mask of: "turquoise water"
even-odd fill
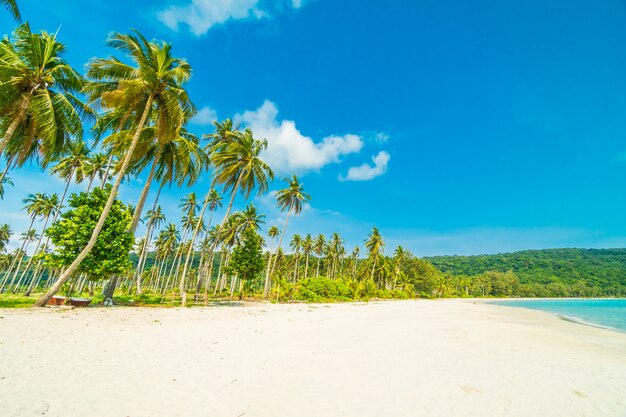
[[[499,305],[520,307],[534,309],[554,313],[566,319],[576,321],[582,323],[619,330],[626,332],[626,299],[543,299],[541,300],[516,300],[496,302]]]

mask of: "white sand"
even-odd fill
[[[458,300],[323,305],[255,305],[185,309],[116,308],[63,311],[46,309],[0,311],[0,417],[29,416],[183,417],[384,416],[457,416],[461,417],[522,416],[527,417],[626,416],[626,334],[566,322],[546,313]]]

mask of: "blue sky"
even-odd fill
[[[211,118],[235,117],[271,143],[266,157],[278,175],[272,189],[281,188],[281,178],[296,172],[313,198],[310,207],[290,224],[289,233],[342,233],[348,246],[360,245],[372,226],[377,224],[386,240],[389,253],[399,243],[419,255],[492,253],[531,248],[564,247],[626,247],[626,4],[622,1],[589,2],[584,0],[528,0],[523,2],[428,0],[413,1],[301,0],[110,0],[106,1],[21,0],[22,13],[35,29],[59,30],[59,39],[67,44],[69,62],[81,69],[90,57],[110,55],[103,42],[108,32],[137,28],[148,37],[172,42],[175,54],[189,60],[195,71],[188,88],[200,112],[191,129],[198,134],[209,132]],[[31,191],[62,191],[62,183],[33,166],[11,174],[15,185],[0,204],[0,222],[10,222],[19,233],[27,226],[20,200]],[[179,218],[177,200],[191,190],[166,190],[160,200],[171,222]],[[268,195],[254,200],[271,224],[281,224],[283,218]],[[121,198],[134,203],[142,184],[141,177],[122,188]],[[2,12],[0,26],[5,34],[15,24]],[[191,189],[202,195],[209,183],[206,177]]]

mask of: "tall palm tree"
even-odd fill
[[[384,247],[384,241],[377,228],[378,227],[373,227],[372,232],[368,236],[365,242],[365,245],[368,251],[368,255],[372,263],[372,267],[371,272],[370,279],[374,280],[374,273],[377,262],[381,252]]]
[[[14,292],[16,291],[20,283],[24,278],[27,272],[31,266],[36,254],[37,254],[42,243],[42,241],[50,219],[59,204],[59,198],[57,194],[48,195],[44,193],[38,203],[39,206],[37,210],[39,216],[43,217],[44,223],[36,246],[33,252],[33,256],[31,256],[18,282],[15,287]]]
[[[1,225],[0,226],[0,252],[4,252],[9,241],[13,233],[9,224],[3,224]]]
[[[165,221],[165,216],[162,212],[161,207],[157,206],[154,210],[148,210],[144,219],[147,220],[147,229],[143,247],[141,248],[139,260],[136,273],[136,290],[138,295],[142,294],[141,280],[148,252],[148,246],[150,243],[154,230],[158,229],[161,223]]]
[[[0,0],[0,4],[4,6],[9,12],[16,21],[20,21],[21,20],[21,16],[18,7],[17,2],[14,0]]]
[[[41,156],[43,167],[65,150],[70,137],[82,137],[83,130],[82,121],[95,115],[93,110],[84,104],[76,95],[83,90],[86,81],[63,58],[65,46],[57,41],[56,36],[43,32],[39,34],[33,33],[27,23],[17,27],[11,38],[5,37],[0,43],[0,79],[9,81],[0,83],[0,134],[0,157],[8,148],[14,138],[18,141],[10,147],[13,153],[30,153],[35,147]]]
[[[294,282],[297,280],[298,271],[299,267],[299,262],[300,252],[302,241],[302,237],[298,234],[294,234],[290,242],[291,249],[294,251],[295,255],[293,278]]]
[[[400,274],[400,267],[407,257],[407,253],[402,246],[398,246],[395,251],[393,255],[394,270],[394,274],[393,289],[395,289],[398,278]]]
[[[107,169],[110,156],[102,152],[93,153],[86,161],[86,165],[83,170],[86,177],[89,178],[88,186],[86,191],[89,192],[92,186],[93,181],[97,178],[103,181]]]
[[[308,203],[312,197],[304,191],[303,183],[302,185],[295,174],[290,178],[282,179],[288,183],[287,187],[278,191],[276,194],[277,203],[279,208],[283,211],[287,210],[287,215],[278,245],[277,250],[280,250],[291,213],[300,214],[304,203]],[[276,256],[271,269],[270,274],[274,271],[276,260]]]
[[[86,168],[89,155],[89,150],[84,141],[80,141],[71,142],[68,146],[67,154],[59,160],[51,170],[56,175],[65,180],[65,186],[64,191],[59,202],[58,209],[53,221],[56,221],[59,212],[64,201],[69,187],[73,179],[77,184],[82,182],[85,177]]]
[[[357,272],[358,260],[360,253],[360,249],[357,245],[353,250],[352,254],[353,262],[354,262],[353,269],[353,279],[356,280],[357,278]]]
[[[251,130],[247,129],[240,133],[229,143],[218,142],[212,151],[212,161],[215,168],[215,176],[216,182],[222,185],[226,193],[230,193],[231,197],[219,230],[224,230],[224,226],[230,214],[236,193],[240,191],[247,200],[254,189],[259,195],[267,191],[269,181],[273,180],[273,170],[260,158],[260,154],[267,149],[267,141],[255,139]],[[181,301],[184,306],[186,302],[186,293],[184,285],[188,266],[186,264],[180,281]]]
[[[320,278],[319,277],[320,262],[323,255],[326,244],[326,240],[324,234],[319,234],[314,241],[314,251],[317,257],[316,278]]]
[[[172,119],[172,124],[161,123],[162,128],[177,129],[180,125],[179,121],[192,112],[189,106],[191,106],[187,93],[181,86],[191,77],[191,68],[187,62],[171,56],[171,46],[166,43],[150,42],[136,31],[132,35],[112,34],[107,41],[109,46],[127,52],[129,57],[136,66],[129,65],[113,57],[105,59],[98,58],[89,63],[88,75],[96,81],[89,89],[90,99],[106,109],[117,110],[121,109],[131,115],[136,124],[136,130],[118,171],[116,179],[104,208],[87,244],[76,258],[59,277],[46,294],[41,297],[35,305],[44,306],[48,301],[72,275],[83,260],[93,248],[116,198],[119,187],[131,162],[145,124],[154,106],[165,117]]]
[[[305,269],[305,279],[308,278],[309,259],[313,249],[313,240],[311,235],[309,234],[308,233],[302,241],[301,246],[304,254],[306,258]]]
[[[268,257],[266,269],[266,275],[265,279],[264,292],[263,294],[266,299],[269,294],[270,286],[270,275],[269,273],[272,262],[272,252],[268,249]],[[271,226],[268,232],[268,237],[274,240],[279,236],[280,231],[277,226]]]
[[[10,177],[9,177],[5,175],[0,181],[0,199],[3,199],[5,191],[4,186],[7,185],[13,186],[14,185]]]

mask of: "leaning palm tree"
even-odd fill
[[[166,43],[150,42],[136,31],[132,35],[112,34],[107,41],[109,46],[127,52],[135,66],[124,63],[116,58],[95,59],[89,64],[88,75],[96,81],[89,91],[91,100],[106,109],[117,110],[122,109],[128,113],[136,123],[136,130],[118,171],[117,176],[104,208],[87,244],[76,258],[59,277],[47,293],[40,298],[35,305],[44,306],[48,301],[72,275],[94,246],[116,198],[119,187],[131,162],[143,128],[153,107],[166,107],[170,110],[167,116],[175,120],[170,124],[162,124],[163,128],[177,128],[183,116],[179,111],[184,104],[190,104],[187,93],[181,86],[191,77],[191,68],[186,61],[171,56],[171,46]]]
[[[66,47],[57,41],[56,36],[43,32],[39,34],[33,33],[27,23],[18,27],[11,38],[5,37],[0,43],[0,88],[0,150],[0,157],[10,148],[11,152],[30,154],[35,147],[41,157],[41,162],[44,167],[65,150],[70,137],[82,137],[83,130],[82,121],[95,113],[78,98],[77,93],[81,92],[85,84],[84,79],[62,58]],[[12,144],[13,138],[17,143]]]
[[[229,216],[238,190],[247,200],[255,188],[258,195],[267,192],[269,181],[273,180],[273,170],[260,158],[260,154],[267,149],[267,140],[259,140],[255,139],[251,130],[247,129],[243,132],[238,133],[232,141],[227,143],[221,142],[217,143],[212,151],[212,162],[215,167],[215,179],[217,183],[222,185],[226,193],[230,193],[231,197],[219,230],[224,230],[224,226]],[[186,303],[185,279],[188,268],[187,262],[181,275],[180,286],[182,306]]]
[[[279,208],[283,211],[287,210],[287,215],[278,245],[277,250],[280,250],[281,246],[289,220],[291,213],[300,214],[304,203],[308,203],[311,199],[310,195],[304,192],[304,188],[302,183],[300,183],[296,175],[293,175],[291,179],[287,178],[282,179],[288,183],[287,188],[279,190],[276,194],[277,203]],[[270,274],[274,271],[276,261],[276,257],[271,269]]]
[[[17,2],[14,0],[0,0],[0,4],[4,6],[9,12],[16,21],[20,21],[21,20],[21,16],[18,7]]]
[[[87,160],[86,164],[83,170],[85,175],[89,180],[86,192],[90,191],[94,180],[97,178],[103,181],[107,169],[110,156],[102,152],[93,153]]]

